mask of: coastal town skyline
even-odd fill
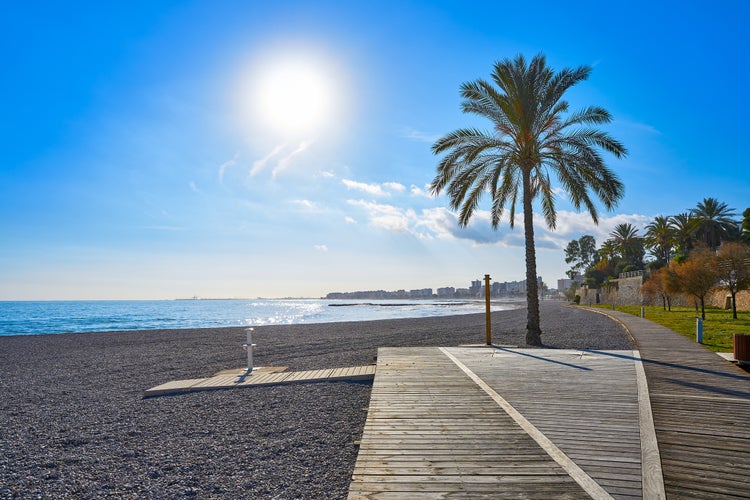
[[[421,282],[456,283],[487,273],[500,282],[524,276],[524,237],[520,214],[511,230],[507,211],[497,230],[491,228],[487,196],[467,228],[462,228],[445,195],[433,196],[429,190],[439,159],[430,150],[438,138],[460,127],[491,128],[491,124],[461,112],[460,84],[488,76],[497,60],[544,53],[551,68],[592,66],[591,77],[568,94],[571,111],[593,105],[606,107],[615,120],[604,129],[629,149],[625,160],[606,159],[625,185],[625,195],[612,213],[601,210],[598,227],[587,212],[576,212],[558,181],[553,178],[558,228],[549,231],[536,205],[537,272],[552,286],[566,275],[565,244],[590,233],[600,245],[618,224],[629,223],[641,229],[657,215],[680,214],[710,196],[741,213],[749,204],[750,176],[743,145],[749,104],[743,100],[750,34],[743,22],[750,7],[739,0],[707,4],[635,2],[625,5],[537,2],[538,15],[530,25],[527,6],[492,2],[380,2],[376,5],[334,1],[270,3],[196,0],[181,1],[117,3],[82,1],[75,8],[56,2],[7,4],[0,26],[5,63],[1,69],[3,159],[0,166],[0,300],[167,299],[177,297],[319,297],[332,290],[407,289]]]

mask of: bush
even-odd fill
[[[577,294],[574,298],[574,302],[577,306],[578,305],[580,304],[581,296]]]

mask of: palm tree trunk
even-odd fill
[[[526,272],[527,298],[527,323],[526,344],[534,346],[542,346],[541,335],[538,290],[535,249],[532,202],[530,172],[524,168],[523,177],[523,201],[525,244]]]

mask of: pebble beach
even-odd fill
[[[171,380],[207,377],[221,370],[245,367],[245,328],[188,329],[0,337],[0,498],[188,498],[346,498],[369,402],[371,382],[328,382],[270,386],[144,398],[141,391]],[[256,366],[286,366],[293,371],[372,364],[380,346],[450,346],[485,343],[484,314],[445,317],[256,327],[254,337]],[[552,301],[542,301],[543,342],[547,348],[632,349],[632,341],[622,327],[607,317]],[[524,347],[526,309],[493,312],[492,317],[493,343]]]

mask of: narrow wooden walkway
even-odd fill
[[[519,498],[657,498],[664,495],[658,463],[649,412],[643,426],[643,405],[649,408],[647,390],[637,381],[643,377],[637,352],[625,351],[596,352],[534,349],[481,348],[380,348],[369,411],[348,498]]]
[[[243,388],[261,385],[274,385],[305,382],[332,381],[355,381],[372,380],[375,372],[375,365],[290,372],[283,371],[285,367],[280,370],[272,370],[256,369],[248,377],[245,370],[236,370],[218,374],[213,377],[171,381],[144,391],[143,396],[148,397],[199,391]]]
[[[702,346],[666,328],[645,319],[619,312],[598,310],[620,321],[633,336],[641,354],[650,392],[656,436],[658,441],[667,496],[673,498],[750,498],[750,375]]]

